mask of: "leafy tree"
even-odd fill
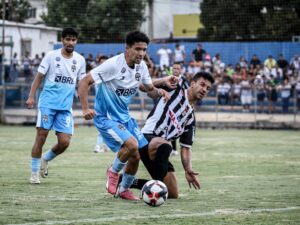
[[[80,33],[80,42],[103,42],[120,41],[124,39],[124,36],[128,31],[138,29],[144,19],[144,11],[146,4],[146,0],[109,0],[111,1],[103,0],[63,0],[65,1],[57,0],[48,0],[47,4],[48,6],[48,15],[43,15],[43,19],[47,25],[52,26],[64,27],[69,26],[76,28]]]
[[[300,1],[296,0],[254,0],[250,1],[240,0],[204,0],[200,5],[201,12],[200,19],[205,28],[199,29],[198,34],[199,39],[209,41],[223,41],[246,40],[278,40],[276,41],[291,40],[292,35],[300,35]]]
[[[5,1],[5,20],[13,21],[18,22],[24,22],[26,18],[27,20],[28,11],[30,8],[30,3],[27,1],[29,0],[12,0],[8,1]],[[3,17],[3,1],[0,1],[0,19],[4,18]]]

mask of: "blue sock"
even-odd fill
[[[41,160],[40,158],[31,158],[31,171],[34,173],[36,173],[40,170]]]
[[[120,161],[118,157],[117,156],[114,160],[113,164],[112,165],[112,170],[113,172],[117,172],[121,171],[126,164],[126,162],[124,163]]]
[[[103,138],[100,132],[99,133],[97,139],[97,145],[101,145],[103,142]]]
[[[58,155],[52,151],[52,149],[48,150],[43,156],[44,160],[49,161],[50,161],[56,157]]]
[[[125,191],[123,190],[129,189],[133,182],[135,178],[135,177],[136,176],[125,173],[123,173],[123,176],[122,181],[120,186],[121,188],[120,187],[120,192]]]

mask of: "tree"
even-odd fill
[[[64,27],[69,26],[76,28],[80,34],[80,42],[100,42],[123,41],[125,33],[129,31],[138,29],[144,19],[144,11],[146,4],[146,0],[112,0],[108,1],[104,0],[63,0],[65,1],[57,0],[48,0],[47,4],[48,6],[48,15],[43,15],[42,17],[46,24],[50,26]]]
[[[240,0],[204,0],[200,5],[201,12],[200,19],[205,28],[199,29],[198,34],[199,39],[207,41],[224,41],[247,40],[269,40],[278,41],[291,40],[292,35],[300,35],[300,1],[296,0],[254,0],[250,1]]]
[[[31,7],[29,2],[27,1],[29,0],[8,0],[10,1],[5,1],[5,20],[19,22],[24,22],[26,18],[27,20],[28,11],[30,8]],[[2,20],[3,16],[3,1],[1,0],[0,3],[0,17]]]

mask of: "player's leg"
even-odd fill
[[[158,137],[154,137],[149,143],[148,152],[150,160],[152,160],[155,165],[152,169],[152,175],[151,173],[152,178],[158,180],[163,181],[163,179],[167,173],[168,172],[169,162],[170,153],[172,152],[172,147],[164,138]]]
[[[67,111],[56,111],[56,115],[54,120],[53,123],[53,128],[56,132],[57,139],[57,143],[42,156],[41,167],[40,172],[41,176],[45,178],[46,177],[48,176],[48,162],[52,160],[65,151],[68,147],[70,143],[71,137],[73,133],[73,120],[71,112]]]
[[[177,178],[176,177],[175,172],[169,171],[171,172],[167,172],[166,176],[164,177],[163,181],[166,185],[168,189],[168,198],[178,198],[178,192],[179,194]]]
[[[38,172],[39,173],[41,165],[41,162],[42,148],[45,142],[53,123],[53,118],[55,114],[52,110],[45,108],[39,108],[38,112],[36,128],[37,126],[37,129],[36,136],[34,144],[32,148],[31,155],[31,172],[30,183],[34,184],[38,184],[40,183],[39,176]]]

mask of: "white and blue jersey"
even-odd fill
[[[62,48],[57,50],[49,51],[43,59],[37,71],[45,75],[45,81],[43,89],[40,95],[39,102],[39,107],[43,107],[51,109],[60,110],[67,110],[71,111],[75,89],[76,81],[81,79],[85,76],[86,72],[85,59],[81,55],[74,51],[72,57],[68,59],[63,57],[61,53]]]
[[[90,72],[97,86],[97,90],[95,102],[95,109],[98,115],[105,117],[108,117],[115,121],[122,123],[128,122],[131,118],[129,114],[129,110],[128,106],[132,100],[133,97],[137,94],[140,84],[153,84],[147,67],[144,61],[139,64],[135,64],[134,68],[129,67],[126,62],[124,53],[113,57],[107,60],[102,64],[94,69]]]
[[[107,60],[102,64],[90,72],[97,86],[97,90],[95,102],[95,109],[97,114],[94,118],[94,122],[99,132],[101,132],[104,141],[111,150],[115,152],[119,151],[123,143],[131,137],[134,137],[138,142],[138,147],[141,148],[147,144],[147,141],[141,132],[136,122],[129,114],[129,110],[128,106],[138,91],[140,84],[153,84],[147,67],[144,61],[139,64],[135,64],[133,69],[127,65],[124,54],[120,54]]]

